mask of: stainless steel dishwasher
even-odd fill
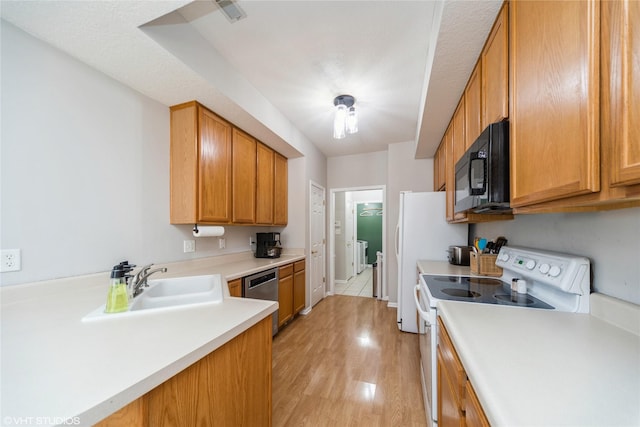
[[[260,272],[250,276],[245,277],[243,280],[243,297],[264,300],[278,301],[278,288],[279,272],[278,267]],[[272,335],[276,334],[278,330],[278,309],[272,314]]]

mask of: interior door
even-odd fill
[[[311,186],[311,197],[310,202],[311,206],[310,213],[311,254],[310,261],[310,284],[311,291],[310,302],[312,306],[324,298],[325,294],[325,215],[325,189],[312,183]]]

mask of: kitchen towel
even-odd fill
[[[224,228],[220,226],[204,226],[195,228],[194,227],[193,234],[194,237],[216,237],[224,235]]]

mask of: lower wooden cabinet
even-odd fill
[[[438,384],[438,427],[456,426],[478,427],[482,426],[486,427],[490,425],[454,347],[440,316],[438,322],[437,374]]]
[[[291,264],[280,267],[279,272],[279,308],[278,323],[279,327],[283,325],[289,321],[304,308],[306,303],[305,296],[305,259]]]
[[[300,312],[306,306],[305,277],[306,272],[305,265],[305,260],[301,260],[294,263],[294,270],[293,293],[293,311],[294,315]]]
[[[279,268],[278,297],[279,306],[278,317],[278,325],[279,327],[283,325],[287,322],[292,319],[293,315],[293,263]]]
[[[235,297],[242,297],[242,279],[238,279],[232,280],[228,282],[228,285],[230,296]]]
[[[271,315],[141,397],[97,424],[98,427],[125,427],[202,426],[271,426],[272,422],[272,352]]]

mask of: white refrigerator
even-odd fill
[[[396,253],[398,268],[397,319],[399,329],[406,332],[417,333],[416,305],[414,301],[414,289],[417,283],[417,260],[428,260],[447,261],[447,253],[449,245],[468,245],[468,224],[448,224],[446,220],[446,192],[400,192],[399,218],[395,238]]]

